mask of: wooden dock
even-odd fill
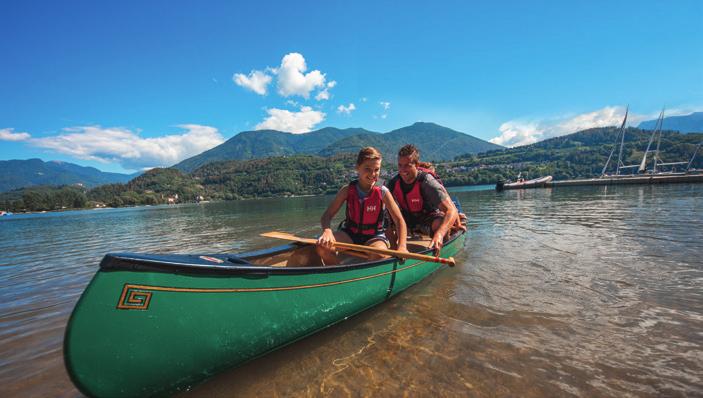
[[[600,178],[554,181],[545,184],[545,187],[585,186],[602,185],[616,185],[639,184],[654,184],[677,183],[698,183],[703,182],[703,173],[697,173],[695,174],[672,174],[654,175],[606,177]]]

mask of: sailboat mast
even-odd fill
[[[692,164],[695,158],[698,151],[703,144],[703,142],[697,145],[689,162],[687,166],[686,171],[687,172],[689,171]]]
[[[659,126],[659,132],[656,149],[653,162],[653,171],[652,169],[653,174],[657,172],[657,162],[661,163],[659,156],[660,146],[663,127],[663,113],[664,111],[662,109],[662,117],[661,122]]]
[[[605,176],[605,174],[611,159],[614,153],[616,146],[617,148],[616,144],[613,144],[613,148],[612,148],[608,158],[603,168],[601,173],[601,177]],[[615,142],[617,142],[618,138],[619,138],[620,132],[618,132],[618,136],[616,136],[616,138]]]
[[[617,167],[616,175],[620,175],[620,168],[624,165],[622,162],[622,155],[624,143],[625,130],[624,130],[629,110],[629,105],[626,109],[626,111],[625,116],[622,124],[620,128],[621,132],[621,140],[619,153]]]
[[[663,108],[656,123],[655,128],[650,137],[647,147],[645,151],[639,168],[639,172],[642,173],[646,171],[647,156],[650,151],[650,148],[658,131],[661,129],[661,125],[663,120],[664,109]],[[655,161],[656,163],[656,158]]]

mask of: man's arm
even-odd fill
[[[449,196],[447,196],[440,202],[439,209],[444,212],[444,217],[440,225],[434,232],[430,246],[435,248],[437,252],[442,248],[444,239],[458,214],[456,207]]]

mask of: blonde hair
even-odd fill
[[[382,156],[380,152],[376,148],[372,147],[363,147],[359,152],[357,158],[357,163],[356,161],[357,166],[361,165],[364,161],[369,160],[382,160]]]

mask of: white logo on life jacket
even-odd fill
[[[420,201],[420,199],[414,198],[409,201],[412,203],[419,203]]]
[[[370,205],[366,207],[366,211],[369,212],[375,212],[377,208],[377,206],[375,205]]]

